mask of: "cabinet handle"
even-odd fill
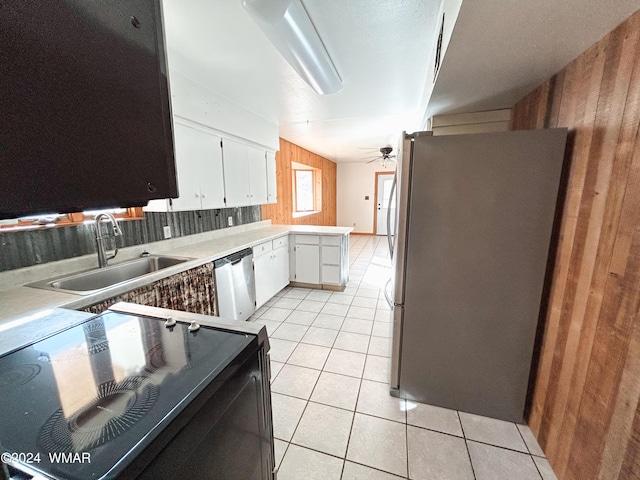
[[[206,198],[206,194],[202,194],[202,196],[201,194],[202,198]]]
[[[199,198],[199,194],[197,193],[195,193],[195,198]]]

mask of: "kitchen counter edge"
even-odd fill
[[[15,322],[22,323],[29,317],[37,316],[40,311],[61,308],[77,310],[124,293],[153,283],[159,280],[216,260],[230,254],[288,234],[327,235],[343,236],[349,234],[353,229],[349,227],[294,225],[271,225],[222,236],[213,240],[207,240],[178,247],[165,249],[154,249],[151,253],[194,258],[186,262],[151,273],[129,282],[125,285],[117,285],[90,295],[81,295],[38,289],[21,285],[0,291],[0,303],[3,307],[0,312],[0,330]],[[59,275],[70,274],[74,271],[61,271]],[[139,250],[145,245],[136,245]],[[162,241],[154,244],[161,245]]]

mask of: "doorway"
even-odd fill
[[[374,219],[374,231],[376,235],[387,235],[387,218],[389,203],[391,199],[391,189],[394,177],[394,173],[376,172],[376,196]],[[395,218],[391,217],[391,228],[393,232]]]

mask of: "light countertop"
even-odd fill
[[[153,254],[173,255],[193,258],[193,260],[145,275],[129,282],[125,285],[117,285],[90,295],[80,295],[28,287],[24,284],[95,268],[96,254],[0,273],[0,335],[5,337],[13,325],[23,324],[57,308],[74,309],[81,309],[101,301],[137,288],[153,283],[158,280],[212,261],[238,251],[287,234],[345,235],[351,232],[353,228],[343,227],[272,225],[267,220],[253,224],[245,225],[121,249],[114,264],[138,258],[143,251],[148,251]]]

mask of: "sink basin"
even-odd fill
[[[81,295],[88,295],[100,290],[132,280],[153,272],[192,260],[191,258],[170,256],[152,255],[119,264],[56,278],[33,283],[25,285],[31,287],[73,293]]]

